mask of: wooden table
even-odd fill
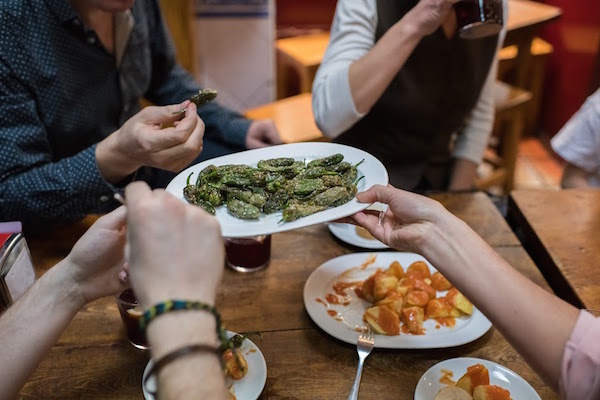
[[[600,190],[581,190],[571,189],[557,191],[535,190],[518,190],[511,193],[508,206],[508,214],[511,221],[522,230],[526,247],[548,281],[557,294],[577,307],[600,310]]]
[[[340,342],[319,329],[308,316],[303,305],[303,286],[313,270],[329,259],[358,250],[335,240],[324,224],[273,235],[271,265],[264,270],[250,274],[240,274],[227,269],[217,302],[228,329],[236,331],[263,331],[263,341],[255,341],[266,359],[268,371],[267,382],[260,399],[347,399],[356,369],[357,359],[355,346]],[[22,399],[142,399],[141,378],[149,354],[135,349],[127,342],[114,300],[106,297],[84,308],[76,317],[21,392]],[[443,360],[464,356],[484,358],[505,365],[519,374],[533,386],[543,399],[558,399],[557,395],[529,367],[496,329],[492,328],[477,341],[453,348],[422,350],[391,350],[375,349],[366,362],[360,393],[360,399],[412,399],[415,387],[421,376],[428,368]],[[472,227],[506,259],[516,268],[545,289],[549,290],[542,276],[489,198],[482,193],[466,194],[440,194],[435,197]],[[89,220],[29,242],[36,265],[42,271],[66,255],[71,246],[89,224]]]

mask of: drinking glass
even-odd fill
[[[476,39],[496,34],[502,29],[503,23],[503,5],[502,0],[462,0],[454,4],[457,21],[459,36],[463,38],[472,39]]]
[[[119,311],[126,330],[127,338],[133,346],[139,349],[150,349],[145,333],[139,328],[139,320],[143,314],[143,310],[139,305],[136,297],[132,289],[127,289],[120,294],[115,296]]]
[[[271,244],[271,235],[263,235],[259,236],[238,238],[224,238],[225,250],[225,256],[226,264],[231,268],[239,272],[254,272],[266,268],[270,262]]]

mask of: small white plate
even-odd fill
[[[385,249],[389,248],[387,245],[374,238],[367,238],[360,236],[357,232],[358,227],[352,224],[338,223],[329,223],[328,228],[333,235],[342,241],[354,246],[369,249]],[[382,211],[387,209],[387,205],[377,202],[368,207],[368,210]]]
[[[428,261],[418,254],[398,252],[384,252],[366,253],[362,252],[344,255],[330,260],[321,265],[309,276],[304,288],[304,302],[306,310],[313,321],[328,334],[347,343],[353,344],[357,342],[358,332],[364,324],[363,319],[364,313],[371,304],[365,300],[359,298],[354,291],[349,291],[349,305],[331,304],[326,301],[326,294],[335,292],[332,287],[333,283],[341,281],[353,282],[364,280],[374,273],[378,268],[387,269],[392,261],[398,261],[405,270],[411,264],[416,261],[425,261],[432,273],[437,270]],[[395,336],[375,335],[375,348],[405,349],[442,348],[460,345],[476,340],[489,330],[491,322],[475,307],[473,313],[470,317],[456,318],[455,327],[440,326],[435,320],[428,320],[424,322],[425,334],[421,335],[402,334]],[[360,267],[369,261],[373,256],[376,260],[364,269]],[[443,296],[446,292],[439,292],[438,297]]]
[[[227,380],[227,385],[235,396],[237,400],[256,400],[261,394],[266,382],[267,374],[267,369],[265,360],[259,348],[250,340],[246,338],[239,350],[244,357],[248,365],[248,372],[241,380],[234,380],[228,377]],[[155,398],[150,392],[156,392],[156,382],[155,377],[150,377],[145,386],[144,383],[147,375],[154,362],[152,359],[148,363],[143,373],[142,384],[143,394],[145,400],[155,400]],[[228,339],[237,333],[231,331],[227,331]]]
[[[388,173],[382,163],[376,158],[365,151],[341,144],[318,142],[312,143],[298,143],[274,146],[241,152],[219,157],[196,164],[179,173],[168,185],[166,190],[184,201],[183,192],[188,176],[193,172],[192,178],[209,165],[243,164],[255,167],[259,160],[282,157],[289,157],[299,160],[309,161],[339,153],[344,155],[344,161],[356,164],[363,161],[358,167],[358,176],[365,177],[358,182],[358,190],[363,191],[377,184],[384,186],[388,184]],[[370,203],[361,203],[354,199],[346,204],[319,212],[292,222],[281,223],[282,213],[262,214],[258,220],[245,220],[233,217],[228,212],[225,206],[217,207],[216,216],[220,223],[222,236],[230,238],[264,235],[291,230],[343,218],[363,210],[368,207]]]
[[[456,358],[443,361],[431,367],[423,374],[416,387],[414,396],[414,400],[433,400],[439,390],[447,386],[439,381],[443,375],[442,370],[451,371],[453,372],[452,380],[456,381],[466,373],[468,367],[478,364],[484,365],[489,371],[490,384],[499,386],[510,391],[511,398],[516,399],[541,400],[540,397],[532,386],[520,376],[511,370],[494,362],[482,359],[465,357],[463,358]]]

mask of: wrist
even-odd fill
[[[95,153],[96,163],[101,174],[106,181],[112,184],[119,182],[143,166],[127,155],[120,152],[118,146],[114,143],[115,137],[118,133],[118,130],[97,144]]]
[[[216,318],[209,312],[201,310],[183,310],[172,312],[158,316],[146,327],[146,334],[149,342],[152,349],[154,358],[159,358],[166,354],[186,345],[198,343],[219,346],[219,342],[216,329],[217,325]]]
[[[50,292],[54,297],[53,302],[75,313],[78,312],[88,302],[85,296],[86,292],[80,282],[75,279],[72,272],[75,267],[68,255],[67,257],[45,273],[42,278],[51,288]]]
[[[422,30],[419,24],[411,18],[411,14],[410,12],[400,19],[400,20],[392,29],[396,30],[399,36],[412,43],[417,44],[426,34]]]

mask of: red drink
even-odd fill
[[[139,320],[143,313],[143,311],[139,305],[136,297],[132,290],[133,289],[127,289],[119,295],[116,298],[117,303],[121,317],[126,329],[127,336],[132,345],[140,349],[150,349],[144,332],[139,329]]]
[[[261,236],[242,238],[224,238],[227,265],[239,272],[250,272],[259,270],[264,268],[270,263],[271,235],[263,235]]]
[[[454,5],[459,33],[462,38],[476,39],[491,35],[496,34],[502,29],[503,23],[503,5],[502,0],[462,0]]]

